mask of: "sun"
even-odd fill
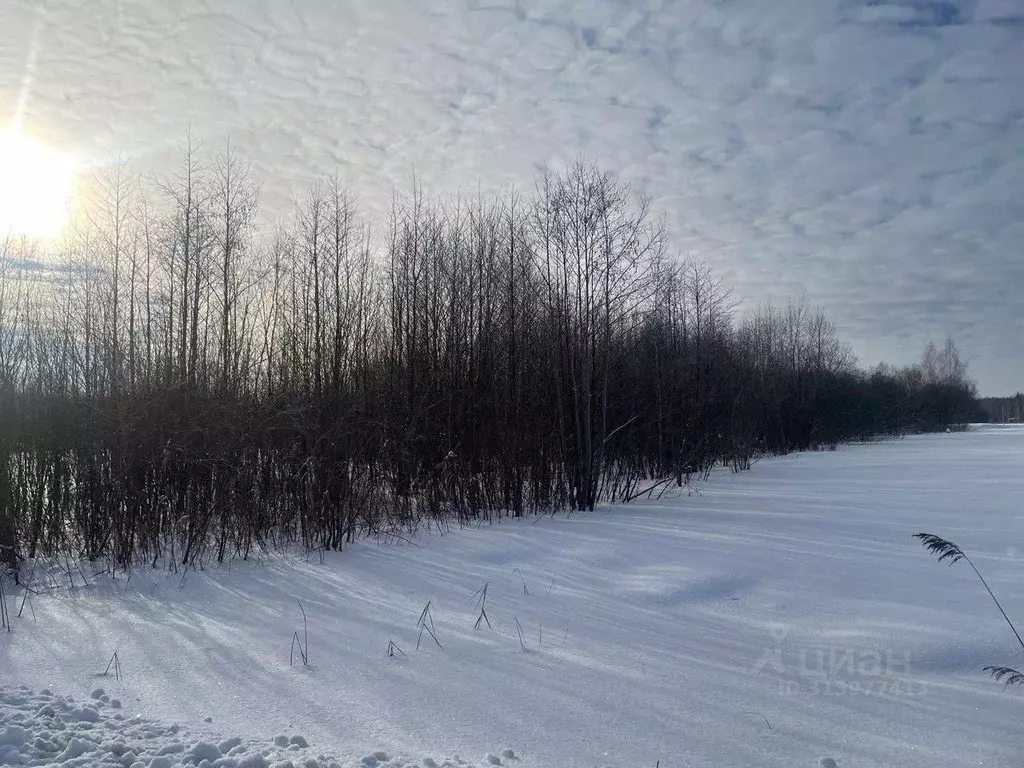
[[[10,234],[38,238],[54,237],[66,223],[74,185],[75,168],[70,156],[53,149],[17,129],[0,130],[0,239]]]

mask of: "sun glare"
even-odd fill
[[[70,157],[19,131],[0,131],[0,239],[9,234],[40,238],[47,238],[55,236],[66,222],[73,191],[74,165]]]

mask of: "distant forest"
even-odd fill
[[[1024,423],[1024,392],[1019,392],[1009,397],[995,397],[979,398],[978,407],[982,414],[982,421],[994,423]]]
[[[745,470],[756,457],[947,427],[976,417],[975,389],[953,342],[929,346],[918,365],[861,370],[822,309],[801,301],[740,315],[727,289],[706,264],[674,255],[662,219],[622,180],[582,161],[540,174],[533,189],[462,198],[431,196],[418,185],[394,198],[389,217],[370,228],[339,178],[324,178],[298,197],[289,221],[268,232],[257,227],[260,184],[250,164],[229,148],[211,153],[189,144],[181,148],[177,173],[145,182],[127,163],[103,170],[67,239],[46,249],[14,237],[0,239],[0,558],[15,569],[26,558],[68,556],[101,560],[109,568],[198,566],[282,545],[333,551],[360,536],[565,510],[588,510],[603,502],[628,500],[706,475],[719,465]]]

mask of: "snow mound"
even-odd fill
[[[47,689],[36,692],[25,686],[13,687],[0,685],[0,766],[60,766],[74,768],[102,765],[112,768],[366,768],[370,766],[377,768],[474,768],[457,756],[447,759],[393,757],[383,750],[359,757],[339,757],[314,750],[303,735],[279,734],[267,740],[245,740],[240,736],[220,737],[207,732],[197,732],[194,736],[180,726],[126,715],[115,700],[111,700],[101,688],[91,691],[88,704],[79,704],[71,697],[57,696]],[[494,754],[487,754],[483,764],[499,764]]]

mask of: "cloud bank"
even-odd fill
[[[1001,394],[1024,386],[1024,0],[589,0],[582,2],[332,0],[117,0],[6,0],[0,7],[0,122],[22,109],[27,129],[99,166],[119,151],[142,157],[156,171],[188,128],[210,145],[231,137],[267,179],[263,198],[271,210],[286,211],[289,194],[322,173],[340,171],[370,211],[384,210],[394,185],[406,185],[413,170],[430,190],[474,190],[479,182],[530,184],[539,162],[560,163],[581,152],[646,189],[669,218],[678,248],[710,261],[747,303],[799,294],[826,305],[863,362],[914,360],[928,339],[952,334],[968,355],[983,392]]]

